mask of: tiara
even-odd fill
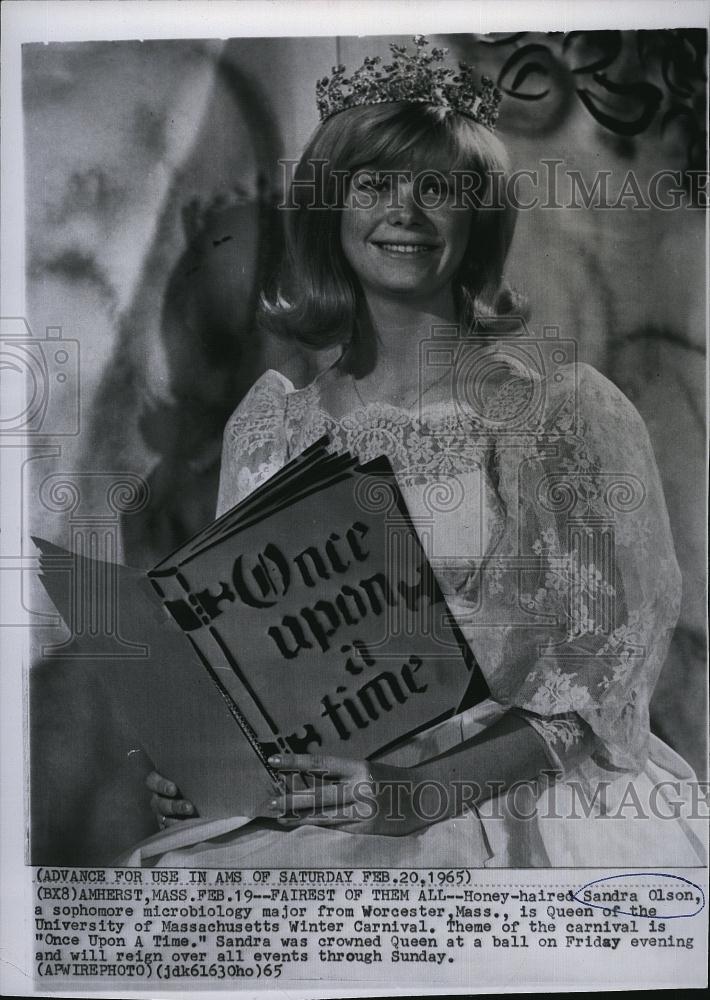
[[[459,71],[440,65],[449,49],[434,47],[428,52],[429,41],[422,34],[413,38],[416,48],[414,54],[409,54],[404,46],[392,43],[389,47],[393,57],[392,62],[382,66],[380,57],[366,57],[362,66],[356,70],[350,78],[345,77],[346,67],[342,65],[333,67],[331,76],[320,79],[316,85],[316,100],[321,122],[342,111],[356,106],[395,102],[424,103],[440,106],[465,115],[493,130],[498,117],[498,107],[502,95],[488,76],[482,76],[480,88],[476,86],[474,68],[464,62],[458,62]]]

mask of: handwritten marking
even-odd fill
[[[701,887],[687,879],[680,876],[657,872],[635,872],[608,876],[588,882],[572,894],[575,900],[583,905],[610,911],[617,915],[625,915],[635,917],[644,917],[655,920],[666,920],[691,917],[701,912],[705,906],[705,894]],[[631,910],[621,910],[615,901],[593,902],[588,899],[579,897],[586,890],[590,890],[592,886],[631,878],[635,880],[646,877],[658,880],[668,879],[683,883],[695,890],[693,901],[698,908],[690,912],[671,914],[659,914],[654,907],[650,907],[650,912],[644,912],[646,906],[654,902],[666,902],[671,901],[688,902],[688,891],[677,888],[664,890],[652,885],[647,886],[636,884],[637,889],[648,891],[660,892],[660,896],[649,899],[647,904],[631,904]]]

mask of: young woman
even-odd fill
[[[696,864],[701,847],[684,820],[658,818],[669,791],[653,793],[660,781],[687,782],[694,777],[682,760],[648,733],[648,704],[678,613],[680,584],[661,487],[644,426],[626,397],[592,368],[570,364],[562,345],[493,335],[499,316],[516,311],[515,297],[504,284],[503,269],[514,228],[514,213],[504,196],[508,157],[494,130],[497,96],[489,85],[474,93],[468,68],[457,76],[436,66],[441,55],[422,56],[423,40],[413,60],[395,47],[395,62],[378,77],[377,63],[367,60],[350,92],[341,88],[342,72],[319,85],[323,118],[294,175],[287,255],[277,295],[263,300],[262,328],[303,347],[292,371],[266,371],[226,424],[217,514],[233,506],[324,433],[365,461],[387,454],[411,513],[435,512],[433,568],[445,597],[487,681],[490,697],[416,736],[386,759],[367,761],[301,755],[273,760],[283,772],[323,777],[314,788],[291,792],[272,804],[270,818],[211,821],[207,816],[173,824],[134,852],[129,861],[178,865],[545,865]],[[171,781],[155,772],[147,778],[157,813],[188,819],[194,811]],[[600,818],[600,804],[622,819],[631,786],[645,818],[624,824]],[[447,359],[447,364],[428,363],[427,345],[435,336]],[[456,501],[431,505],[433,485]],[[364,787],[377,808],[362,809]],[[317,376],[302,378],[315,358]],[[466,802],[454,792],[466,786]]]

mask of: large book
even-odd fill
[[[100,655],[95,662],[108,695],[160,772],[171,778],[204,816],[259,815],[280,784],[267,759],[272,754],[321,752],[372,759],[486,694],[485,682],[444,601],[425,551],[434,524],[413,525],[390,465],[384,457],[362,466],[350,453],[332,454],[325,437],[294,459],[241,502],[148,571],[104,565],[39,539],[43,585],[73,634],[74,652],[86,657],[99,648],[96,636],[74,627],[78,617],[85,621],[87,611],[77,606],[77,595],[87,591],[75,581],[109,581],[122,643],[146,651],[145,656]]]

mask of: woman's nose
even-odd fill
[[[423,215],[421,207],[417,202],[413,183],[400,183],[390,191],[390,203],[387,207],[387,220],[392,224],[408,225],[420,221]]]

